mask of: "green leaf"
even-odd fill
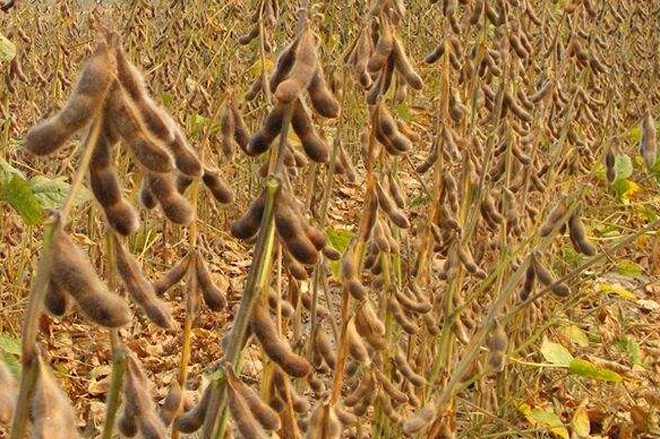
[[[25,178],[22,172],[11,165],[6,161],[0,157],[0,185],[4,184],[4,183],[10,181],[13,175],[17,175],[21,177],[21,178]]]
[[[21,343],[20,339],[7,333],[3,332],[4,333],[0,333],[0,347],[6,354],[17,355],[17,356],[21,355]]]
[[[617,181],[626,179],[632,175],[633,171],[633,167],[631,159],[628,155],[625,154],[615,155],[615,163],[614,168],[616,172]]]
[[[617,262],[616,267],[616,271],[620,274],[627,277],[635,277],[640,275],[644,272],[641,266],[635,262],[629,259],[622,259]]]
[[[629,361],[634,364],[639,365],[641,364],[641,356],[639,346],[632,337],[624,334],[616,344],[617,347],[628,355]]]
[[[31,225],[35,225],[41,220],[43,210],[41,205],[38,200],[34,195],[28,183],[20,175],[14,174],[10,180],[0,186],[0,198],[4,200],[16,210],[26,224]]]
[[[9,40],[0,32],[0,62],[8,62],[12,60],[16,55],[16,46]]]
[[[562,331],[565,336],[580,347],[586,347],[590,344],[587,336],[585,332],[576,325],[570,325],[563,328]]]
[[[563,346],[557,343],[550,342],[546,339],[544,339],[541,346],[540,351],[546,361],[552,364],[561,366],[568,367],[574,359],[573,355]]]
[[[43,208],[49,208],[53,209],[61,206],[69,193],[70,186],[64,177],[59,177],[55,179],[50,179],[44,176],[36,176],[29,181],[30,187],[35,197],[41,204]],[[74,205],[79,205],[83,204],[89,200],[91,196],[88,190],[81,187],[75,197]]]
[[[330,229],[326,231],[327,237],[333,247],[341,253],[345,251],[354,235],[351,231],[343,229]]]
[[[569,366],[569,372],[576,375],[589,378],[617,383],[621,382],[624,379],[617,373],[608,369],[600,368],[589,361],[581,359],[574,359]]]
[[[410,121],[412,117],[409,104],[405,101],[400,103],[395,106],[395,111],[399,118],[406,122],[410,122]]]
[[[354,235],[351,231],[343,229],[326,229],[326,235],[332,247],[333,247],[341,253],[344,253]],[[340,265],[339,261],[330,261],[330,269],[334,277],[339,278],[340,274]]]

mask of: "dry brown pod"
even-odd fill
[[[395,355],[393,359],[393,362],[396,367],[406,379],[407,379],[414,385],[418,387],[423,385],[427,382],[422,376],[416,373],[408,362],[405,355],[399,346]]]
[[[556,203],[551,210],[546,219],[539,229],[539,234],[542,238],[548,236],[561,225],[560,222],[564,216],[567,210],[566,202],[562,199]]]
[[[342,432],[342,425],[338,418],[335,410],[332,405],[331,406],[327,400],[320,400],[313,409],[310,417],[309,424],[306,435],[306,439],[339,439]]]
[[[227,183],[222,178],[218,170],[213,170],[205,167],[202,179],[204,184],[209,190],[218,202],[224,204],[228,204],[233,202],[233,194]]]
[[[102,282],[88,258],[69,236],[59,226],[53,234],[51,270],[51,280],[57,285],[68,292],[76,301],[84,313],[97,324],[108,327],[118,327],[128,323],[132,316],[129,308],[125,301],[109,291],[106,285]]]
[[[286,340],[280,336],[267,308],[262,305],[258,304],[254,308],[251,323],[251,327],[253,331],[269,358],[276,363],[289,375],[295,377],[302,377],[307,375],[310,371],[311,367],[309,363],[305,358],[295,354]]]
[[[183,401],[183,395],[181,387],[176,377],[173,377],[166,397],[160,409],[160,416],[166,426],[170,425],[179,411]]]
[[[339,103],[330,89],[327,84],[325,78],[322,68],[319,66],[316,70],[308,88],[310,100],[315,111],[322,116],[328,118],[334,118],[339,115],[340,107]]]
[[[344,404],[348,407],[353,407],[357,404],[363,399],[367,398],[374,393],[375,389],[375,380],[373,374],[368,372],[366,372],[361,378],[356,388],[349,394],[348,394],[344,400]]]
[[[274,215],[276,229],[280,240],[294,258],[301,263],[308,265],[313,265],[319,260],[319,251],[317,247],[305,232],[304,220],[298,212],[290,195],[280,192],[277,197]]]
[[[410,87],[419,91],[423,86],[423,82],[421,78],[414,68],[407,56],[405,50],[401,41],[395,36],[393,45],[392,54],[395,64],[397,70],[406,81]]]
[[[312,31],[307,27],[299,37],[299,41],[297,45],[295,57],[295,62],[287,78],[278,84],[274,92],[274,97],[280,102],[286,104],[290,103],[300,96],[303,90],[307,88],[312,80],[317,67],[316,39]]]
[[[115,235],[114,240],[114,245],[117,263],[117,270],[128,292],[135,302],[142,307],[145,312],[150,319],[159,326],[166,329],[172,328],[176,325],[168,305],[157,297],[152,284],[145,277],[139,264],[133,255],[123,247]]]
[[[556,275],[542,264],[539,259],[538,255],[534,255],[533,262],[537,279],[545,286],[550,288],[550,291],[557,296],[562,297],[566,297],[571,293],[569,288],[564,282],[557,282]]]
[[[385,191],[380,183],[376,182],[376,189],[378,205],[388,216],[392,222],[400,228],[406,229],[410,227],[410,224],[404,212],[396,206],[396,204],[388,192]]]
[[[212,385],[207,385],[202,394],[199,401],[188,411],[176,417],[173,424],[175,429],[184,433],[193,433],[199,429],[202,426],[211,397]]]
[[[83,128],[102,107],[116,73],[116,65],[106,42],[100,41],[91,57],[84,66],[75,89],[62,109],[55,115],[30,129],[25,138],[24,147],[31,153],[37,155],[46,155],[54,152],[63,146],[67,139],[77,131]]]
[[[155,293],[159,296],[163,294],[182,279],[186,273],[191,259],[189,255],[187,255],[179,261],[176,265],[166,272],[163,276],[153,283]]]
[[[157,200],[164,214],[171,222],[181,225],[187,225],[192,221],[193,215],[192,207],[186,198],[177,191],[174,178],[170,173],[161,173],[147,172],[145,176],[149,188]]]
[[[258,393],[254,391],[251,387],[247,385],[238,377],[235,374],[230,366],[225,366],[224,369],[228,385],[235,394],[234,396],[243,400],[244,404],[249,412],[264,429],[279,431],[282,425],[279,416],[276,411],[269,407],[267,403],[262,400]],[[238,422],[241,421],[234,419]]]
[[[278,103],[271,111],[266,118],[261,129],[249,138],[245,151],[249,156],[256,156],[265,152],[269,149],[270,145],[280,132],[282,127],[282,123],[286,106]]]
[[[613,183],[616,179],[615,158],[614,154],[611,148],[608,148],[605,158],[606,172],[606,177],[609,183]]]
[[[407,435],[413,435],[429,425],[436,415],[436,408],[434,403],[430,402],[419,410],[410,418],[406,420],[403,424],[403,432]]]
[[[157,415],[156,406],[150,395],[150,383],[136,355],[131,351],[126,351],[126,370],[123,383],[124,406],[123,409],[125,413],[129,414],[134,418],[138,428],[145,438],[164,438],[166,429],[162,419]]]
[[[33,395],[31,399],[31,414],[32,424],[31,437],[37,439],[70,439],[80,437],[77,428],[77,417],[74,409],[65,393],[60,388],[54,376],[44,362],[43,358],[39,354],[37,361],[36,381]]]
[[[317,134],[312,122],[311,116],[308,111],[304,106],[300,99],[296,99],[292,104],[291,124],[294,131],[299,138],[306,155],[313,161],[320,163],[327,163],[329,159],[329,150],[323,139]]]
[[[231,225],[230,232],[234,237],[241,239],[248,239],[254,236],[259,229],[266,201],[266,192],[264,189],[257,198],[251,203],[246,212]]]
[[[65,314],[68,306],[68,294],[66,290],[51,280],[50,281],[44,297],[44,307],[51,315],[60,317]]]
[[[588,256],[594,256],[596,253],[596,248],[589,240],[586,235],[585,228],[580,216],[580,211],[576,210],[570,217],[568,222],[569,236],[575,250]]]
[[[222,291],[216,286],[206,265],[201,256],[198,254],[194,256],[195,262],[195,271],[200,291],[201,290],[204,301],[209,308],[213,311],[220,311],[227,307],[227,301]]]
[[[354,319],[350,319],[346,327],[349,351],[350,356],[360,363],[367,366],[371,363],[369,357],[369,352],[362,338],[356,329],[356,325]]]
[[[639,149],[646,165],[649,169],[653,169],[657,156],[657,138],[655,121],[649,109],[646,110],[642,123],[641,132],[641,137]]]

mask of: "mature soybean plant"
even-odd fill
[[[45,74],[29,51],[13,58],[4,78],[12,96],[29,87],[70,92],[62,107],[26,131],[21,147],[31,156],[70,159],[68,145],[77,133],[83,134],[72,182],[61,208],[49,210],[23,323],[20,377],[0,362],[0,425],[10,426],[10,438],[81,438],[76,410],[53,373],[47,349],[38,343],[43,313],[64,321],[76,309],[88,324],[108,329],[113,364],[100,438],[117,437],[285,438],[289,439],[506,437],[482,413],[507,420],[512,402],[525,400],[528,383],[520,371],[536,340],[584,295],[577,280],[598,263],[659,225],[657,220],[612,244],[592,238],[589,182],[600,178],[604,191],[619,195],[623,141],[611,131],[638,125],[637,158],[648,174],[658,176],[655,111],[657,62],[635,35],[642,35],[657,44],[657,37],[640,23],[658,18],[651,4],[631,0],[546,2],[533,0],[482,0],[329,2],[261,0],[210,5],[193,2],[99,6],[85,16],[95,45],[77,73],[64,39],[86,47],[75,25],[75,13],[67,1],[53,11],[64,23],[53,73]],[[176,370],[163,389],[127,330],[150,323],[176,338]],[[92,228],[70,213],[85,184],[89,187],[106,232],[100,255],[79,231]],[[213,313],[207,328],[218,335],[218,357],[196,366],[193,346],[203,311]],[[248,273],[228,288],[213,275],[215,265],[232,263],[227,248],[238,249]],[[166,270],[155,270],[161,256],[139,248],[151,233],[176,246]],[[34,51],[37,41],[16,25],[11,34]],[[21,122],[0,105],[10,131]],[[181,306],[167,302],[184,283]],[[578,262],[570,270],[561,259],[570,252]],[[108,17],[121,18],[109,31],[102,25]],[[217,204],[236,204],[235,213],[217,209]],[[176,103],[191,118],[174,117]]]

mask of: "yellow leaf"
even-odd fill
[[[554,412],[549,409],[548,410],[541,408],[531,408],[527,403],[523,403],[518,406],[518,410],[522,413],[530,424],[544,429],[554,435],[562,439],[569,439],[568,429],[564,426],[560,419]]]
[[[585,438],[589,436],[590,432],[590,422],[588,414],[586,407],[587,399],[578,406],[575,412],[571,421],[571,426],[576,435],[581,438]]]
[[[589,343],[588,337],[584,331],[575,325],[569,325],[562,329],[563,334],[570,340],[576,344],[581,347],[587,347]]]
[[[631,292],[627,290],[617,283],[605,283],[600,285],[600,292],[608,293],[612,293],[617,295],[624,299],[629,300],[633,300],[637,297]]]

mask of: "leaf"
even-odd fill
[[[624,276],[631,277],[635,277],[640,275],[644,272],[641,266],[635,262],[629,259],[622,259],[617,262],[616,267],[616,272]]]
[[[585,332],[576,325],[569,325],[562,329],[563,334],[570,340],[580,347],[586,347],[590,344],[587,336]]]
[[[621,350],[627,354],[630,362],[637,365],[641,365],[641,356],[639,346],[637,342],[629,335],[623,335],[619,341],[617,341],[616,346]]]
[[[615,161],[614,168],[616,172],[617,181],[626,179],[632,175],[633,171],[633,167],[631,158],[625,154],[620,154],[615,156]]]
[[[4,159],[0,158],[0,185],[10,180],[13,175],[18,175],[23,178],[25,178],[22,172],[11,165]]]
[[[518,409],[532,426],[537,426],[542,428],[554,435],[563,439],[569,439],[568,429],[564,425],[559,417],[553,411],[540,408],[531,408],[528,404],[524,403],[519,405]]]
[[[17,52],[16,47],[13,43],[9,40],[0,32],[0,62],[9,62],[15,57]]]
[[[569,366],[569,372],[576,375],[589,378],[617,383],[622,381],[623,379],[619,374],[608,369],[600,368],[589,361],[581,359],[573,359]]]
[[[333,247],[341,253],[345,251],[354,235],[351,231],[343,229],[330,229],[326,231],[327,237]]]
[[[571,426],[576,435],[581,438],[587,438],[590,433],[590,421],[588,413],[586,407],[586,399],[578,406],[575,412],[571,421]]]
[[[326,229],[326,235],[331,244],[335,249],[341,253],[344,253],[354,235],[353,233],[347,230],[343,229]],[[340,265],[339,261],[330,261],[330,269],[334,277],[339,278],[340,272]]]
[[[552,364],[561,366],[568,367],[574,359],[573,355],[563,346],[557,343],[550,342],[546,339],[544,339],[541,346],[540,351],[546,361]]]
[[[628,300],[633,300],[637,297],[631,292],[626,289],[617,283],[605,283],[601,284],[599,288],[600,292],[616,294],[622,298]]]
[[[49,208],[53,209],[61,206],[69,193],[70,185],[66,182],[64,177],[59,177],[55,179],[50,179],[44,176],[36,176],[29,181],[30,187],[35,197],[39,201],[43,208]],[[84,188],[80,188],[75,198],[74,205],[80,205],[90,200],[91,196],[90,192]]]
[[[0,334],[0,347],[5,353],[18,356],[21,355],[21,344],[20,339],[9,334],[4,332]]]
[[[409,104],[405,101],[400,103],[395,106],[395,111],[399,118],[406,122],[410,122],[410,121],[412,117]]]
[[[28,183],[20,175],[14,174],[10,180],[0,186],[0,198],[4,200],[13,207],[27,225],[36,225],[41,219],[43,210],[40,203],[33,193]]]

